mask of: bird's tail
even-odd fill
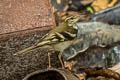
[[[50,41],[43,41],[37,44],[27,48],[20,51],[14,54],[15,55],[24,54],[30,51],[43,46],[47,44],[49,44]]]

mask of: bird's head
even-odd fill
[[[65,20],[65,22],[69,23],[68,24],[68,26],[72,26],[80,20],[80,15],[68,15]]]

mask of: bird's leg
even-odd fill
[[[62,55],[59,53],[58,57],[62,66],[62,69],[66,68],[64,66],[64,64],[62,60]]]
[[[51,60],[50,59],[51,53],[48,52],[48,68],[51,68]]]

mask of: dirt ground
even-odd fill
[[[47,54],[48,50],[38,49],[34,51],[30,52],[29,53],[29,54],[20,55],[16,56],[13,55],[14,53],[27,47],[32,45],[37,42],[39,42],[41,36],[47,32],[49,31],[44,32],[44,33],[39,31],[38,29],[36,30],[35,30],[24,32],[25,33],[28,35],[24,35],[21,33],[14,34],[10,35],[8,34],[7,36],[0,38],[0,80],[20,80],[24,78],[27,74],[32,72],[36,70],[39,70],[44,69],[48,67],[48,56]],[[57,54],[53,54],[55,55],[51,55],[51,62],[53,67],[59,67],[60,65],[60,63],[58,61]],[[17,36],[17,34],[19,35],[21,36]],[[14,35],[14,39],[13,37]],[[33,34],[30,34],[31,33]]]

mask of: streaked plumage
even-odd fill
[[[14,55],[23,54],[28,52],[34,49],[39,48],[51,48],[55,50],[56,51],[62,51],[72,43],[72,39],[73,41],[75,37],[76,39],[76,35],[77,31],[76,27],[73,26],[77,23],[80,18],[80,16],[78,15],[69,15],[65,20],[65,22],[61,24],[49,32],[49,33],[42,37],[42,41],[39,43],[27,48],[20,51],[14,54]]]

